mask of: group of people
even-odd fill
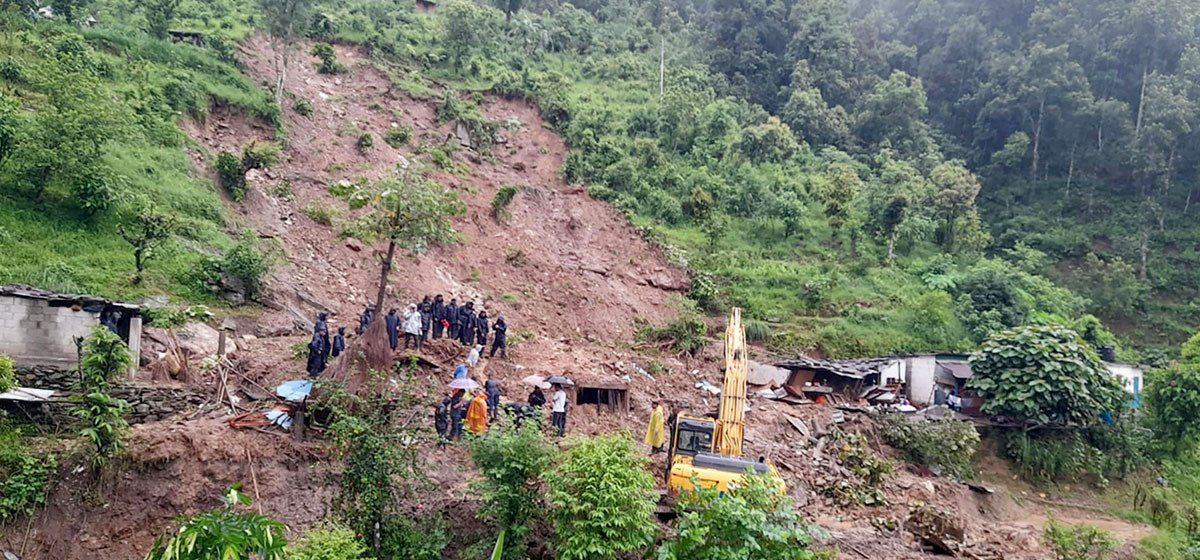
[[[480,309],[476,314],[474,302],[467,302],[460,306],[457,299],[452,297],[446,304],[442,294],[432,297],[426,295],[421,302],[408,305],[401,315],[392,307],[385,316],[390,347],[394,350],[399,346],[400,334],[404,334],[404,348],[421,349],[426,340],[445,337],[459,341],[462,345],[487,347],[489,334],[492,340],[489,357],[494,357],[498,350],[502,357],[506,357],[507,341],[507,325],[503,316],[498,317],[494,324],[490,323],[486,310]],[[376,309],[374,304],[369,304],[360,316],[359,333],[365,332],[375,317]]]
[[[490,422],[495,421],[501,405],[500,400],[501,395],[498,383],[490,378],[484,385],[484,390],[473,396],[465,389],[456,389],[434,408],[434,423],[439,439],[439,447],[462,438],[465,420],[466,429],[478,435],[486,434]],[[505,405],[518,423],[526,417],[540,421],[541,411],[548,401],[541,388],[535,387],[528,396],[528,405],[510,404]],[[551,423],[556,435],[563,438],[566,431],[568,399],[565,389],[561,385],[553,384]],[[455,375],[465,375],[465,367],[460,365]]]
[[[315,377],[325,370],[331,357],[338,357],[345,349],[345,327],[338,327],[337,333],[331,340],[327,321],[328,313],[320,312],[314,326],[313,338],[308,345],[308,357],[306,369],[311,377]]]
[[[425,296],[420,303],[410,304],[403,314],[398,314],[396,308],[391,308],[385,316],[389,344],[392,350],[396,351],[403,331],[404,349],[413,348],[420,350],[428,338],[439,339],[444,335],[465,345],[477,347],[473,352],[476,362],[483,354],[491,336],[491,347],[488,357],[494,357],[498,350],[502,358],[507,358],[507,323],[502,315],[491,324],[486,310],[481,310],[476,314],[473,301],[459,306],[456,297],[445,304],[440,294],[432,298]],[[308,346],[308,357],[306,369],[311,377],[315,377],[325,370],[330,359],[339,355],[345,350],[345,327],[338,327],[336,336],[330,338],[327,312],[320,312],[314,325],[313,337]],[[359,317],[358,335],[364,333],[376,317],[376,304],[368,304]]]

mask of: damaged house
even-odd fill
[[[142,331],[142,319],[139,306],[86,295],[65,294],[19,285],[0,286],[0,355],[9,355],[20,369],[44,368],[58,370],[75,370],[78,358],[77,340],[86,337],[94,326],[100,325],[102,317],[108,317],[113,329],[128,345],[134,356],[139,356]]]
[[[919,407],[933,405],[935,389],[940,386],[948,393],[957,392],[963,399],[963,411],[969,413],[976,411],[981,403],[965,386],[972,374],[966,354],[922,354],[917,355],[841,360],[824,360],[803,356],[775,363],[775,367],[788,371],[786,381],[776,383],[793,396],[813,400],[823,396],[834,404],[856,404],[861,399],[871,403],[883,404],[897,402],[902,398]]]

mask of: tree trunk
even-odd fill
[[[1070,153],[1070,159],[1064,199],[1069,200],[1070,196],[1070,192],[1073,176],[1073,172],[1075,164],[1075,157],[1076,149],[1074,143]]]
[[[888,242],[887,259],[889,262],[894,261],[895,257],[894,251],[897,234],[896,230],[894,228],[889,235]]]
[[[1139,249],[1140,257],[1140,266],[1138,276],[1139,280],[1145,280],[1147,277],[1148,245],[1148,228],[1143,224],[1141,241]]]
[[[140,248],[134,251],[135,263],[135,267],[136,271],[133,281],[135,285],[142,283],[142,276],[144,268],[143,257],[143,252]]]
[[[1139,96],[1139,102],[1135,125],[1135,142],[1140,136],[1140,129],[1142,122],[1144,102],[1149,63],[1147,62],[1144,67]]]
[[[1187,197],[1185,201],[1185,206],[1182,212],[1186,215],[1188,213],[1190,206],[1190,202],[1192,198],[1194,192],[1194,188],[1190,188]]]
[[[1034,128],[1032,152],[1031,175],[1035,180],[1039,165],[1039,157],[1040,135],[1043,123],[1045,99],[1042,99],[1039,104],[1038,117]]]
[[[384,308],[384,301],[386,293],[386,289],[388,278],[392,265],[396,244],[394,240],[390,239],[389,244],[388,251],[384,261],[381,266],[381,272],[378,295],[376,302],[376,309],[381,312]]]

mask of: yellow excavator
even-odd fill
[[[695,417],[679,414],[671,428],[668,449],[667,487],[674,492],[693,490],[693,476],[701,487],[716,487],[723,492],[739,482],[749,467],[760,473],[769,473],[777,482],[782,492],[787,489],[776,467],[763,458],[749,459],[742,456],[742,449],[745,420],[746,388],[748,367],[744,329],[741,323],[740,308],[734,307],[731,312],[725,335],[725,366],[720,408],[716,419],[708,417]]]

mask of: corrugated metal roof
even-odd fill
[[[54,303],[85,306],[98,305],[111,306],[131,310],[140,310],[140,305],[114,301],[94,296],[79,294],[65,294],[23,285],[5,285],[0,287],[0,296],[6,296],[30,299],[36,299],[48,301]]]
[[[939,367],[944,369],[950,375],[957,379],[969,379],[973,377],[973,372],[969,362],[951,361],[939,361],[937,363]]]
[[[791,370],[808,369],[827,372],[843,377],[855,379],[861,379],[871,374],[879,373],[885,367],[893,362],[894,358],[870,358],[832,361],[821,360],[805,356],[800,356],[795,358],[778,362],[774,365]]]

